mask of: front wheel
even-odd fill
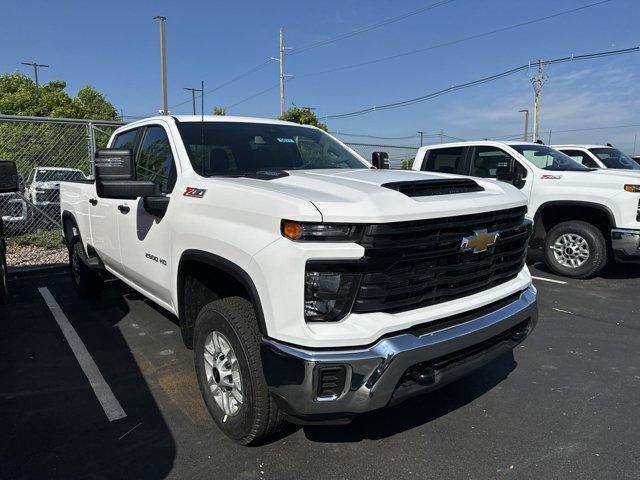
[[[212,417],[220,429],[229,437],[241,445],[257,444],[280,428],[284,420],[268,391],[262,367],[259,342],[261,337],[252,303],[240,297],[231,297],[212,302],[203,307],[196,320],[194,332],[194,354],[196,374],[204,401]]]
[[[569,221],[558,224],[547,233],[544,243],[544,256],[547,267],[555,273],[572,278],[587,278],[595,275],[607,264],[607,245],[603,234],[596,226],[582,221]]]

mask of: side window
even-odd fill
[[[587,153],[577,150],[561,150],[561,152],[575,160],[579,162],[586,167],[591,168],[600,168],[596,163]]]
[[[480,146],[474,148],[474,151],[471,168],[471,176],[487,178],[496,178],[497,172],[499,167],[504,168],[512,158],[500,148],[488,146]],[[518,166],[520,165],[516,161],[514,165]]]
[[[134,129],[118,134],[115,138],[113,144],[111,148],[134,149],[135,145],[136,138],[138,133],[138,129]]]
[[[443,148],[430,150],[426,159],[422,167],[422,171],[433,171],[445,173],[465,174],[462,170],[463,166],[464,147],[452,147],[450,148]]]
[[[161,193],[171,193],[175,184],[177,175],[175,164],[168,137],[164,128],[157,126],[151,126],[146,129],[139,153],[136,167],[138,180],[145,180],[152,181],[159,185]]]

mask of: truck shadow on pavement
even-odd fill
[[[421,426],[450,413],[470,403],[502,382],[515,368],[517,364],[511,351],[479,370],[470,376],[459,380],[436,391],[419,396],[389,408],[373,412],[357,417],[351,424],[338,426],[310,426],[304,427],[305,436],[311,441],[332,443],[357,442],[367,439],[381,439]]]
[[[7,307],[0,307],[3,329],[0,341],[0,421],[3,430],[0,445],[0,478],[163,478],[171,472],[176,454],[175,442],[140,368],[119,328],[113,327],[128,314],[128,307],[118,289],[105,288],[101,297],[94,301],[79,301],[66,274],[50,274],[42,277],[22,277],[11,281],[12,301]],[[127,416],[110,422],[55,320],[38,291],[38,287],[47,287],[80,337]]]

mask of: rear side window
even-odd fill
[[[134,149],[135,145],[136,138],[138,133],[138,129],[133,129],[116,135],[114,142],[111,148]]]
[[[177,176],[175,164],[171,148],[168,137],[164,128],[157,126],[150,126],[146,130],[140,149],[136,166],[137,179],[151,181],[160,186],[161,193],[171,193],[175,184]]]
[[[591,168],[601,168],[596,163],[587,153],[577,150],[559,150],[564,154],[581,163],[585,166]]]
[[[445,148],[430,150],[427,157],[423,165],[422,170],[425,171],[432,171],[446,173],[453,173],[462,174],[464,150],[464,147],[453,147],[449,148]]]

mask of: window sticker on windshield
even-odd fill
[[[278,142],[283,143],[295,143],[295,142],[292,138],[278,137],[277,140]]]
[[[198,188],[192,187],[187,187],[183,195],[188,197],[199,198],[203,198],[203,197],[207,190],[205,189]]]

